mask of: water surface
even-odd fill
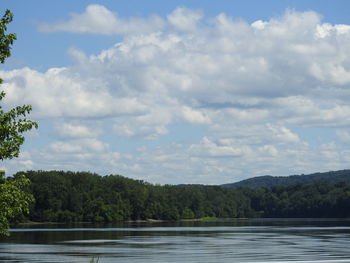
[[[319,262],[323,263],[344,262],[350,262],[350,220],[318,219],[256,219],[254,220],[233,220],[202,222],[161,223],[110,225],[95,226],[91,225],[40,225],[11,229],[11,237],[0,239],[0,262],[88,262],[92,258],[99,258],[99,263],[124,262],[136,263],[171,262],[209,263],[248,262],[256,263],[271,262]]]

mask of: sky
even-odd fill
[[[0,105],[5,109],[29,103],[33,108],[29,118],[39,123],[39,129],[25,133],[26,140],[18,158],[3,161],[0,166],[9,175],[24,170],[44,170],[89,171],[102,175],[115,174],[159,184],[223,184],[263,175],[283,176],[344,169],[349,169],[350,153],[350,28],[350,0],[327,1],[322,0],[294,1],[273,0],[239,1],[209,0],[88,1],[1,0],[1,12],[10,9],[14,14],[14,20],[8,27],[8,32],[17,34],[10,59],[0,66],[0,76],[4,81],[0,88],[8,94]]]

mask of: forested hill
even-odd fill
[[[72,221],[95,222],[103,221],[110,222],[129,220],[152,219],[168,220],[189,219],[207,217],[244,217],[251,216],[253,212],[249,204],[249,198],[239,191],[218,186],[204,186],[200,185],[194,186],[154,185],[140,180],[136,180],[117,175],[110,175],[102,176],[87,172],[41,171],[18,172],[14,177],[23,174],[32,181],[27,191],[33,195],[35,200],[31,207],[28,220],[42,222],[67,222]]]
[[[39,171],[18,172],[14,177],[24,174],[32,183],[24,189],[32,194],[35,200],[31,205],[29,216],[14,219],[18,221],[28,220],[39,222],[112,222],[118,221],[154,219],[167,220],[192,219],[207,217],[228,218],[259,217],[350,217],[350,184],[345,182],[333,183],[326,183],[298,184],[290,186],[275,186],[255,189],[249,188],[238,188],[202,185],[155,185],[139,180],[135,180],[118,175],[112,175],[102,176],[87,172]],[[336,179],[340,179],[341,171],[332,173]],[[10,176],[7,180],[13,180]]]
[[[234,183],[221,185],[227,187],[237,188],[242,187],[247,187],[255,189],[263,187],[270,187],[275,185],[279,185],[288,186],[300,184],[325,183],[330,183],[345,182],[350,183],[350,170],[341,170],[337,171],[333,171],[321,173],[316,173],[305,175],[277,176],[270,176],[268,175],[251,178],[241,181]]]

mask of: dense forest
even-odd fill
[[[33,182],[25,189],[34,196],[35,200],[30,209],[30,213],[24,218],[16,218],[16,220],[27,220],[41,222],[111,222],[117,221],[151,219],[169,220],[190,219],[207,217],[228,218],[257,217],[350,217],[350,186],[347,182],[329,183],[297,184],[292,186],[274,186],[255,189],[246,187],[237,189],[218,186],[192,185],[154,185],[143,181],[130,179],[119,175],[100,176],[89,172],[37,171],[23,172]],[[13,176],[18,177],[22,172]]]
[[[269,187],[276,185],[280,185],[289,186],[297,184],[310,184],[319,182],[322,183],[336,183],[341,181],[345,182],[350,183],[350,170],[341,170],[337,171],[332,171],[320,173],[316,173],[304,175],[304,174],[300,175],[280,176],[272,176],[268,175],[256,177],[251,178],[234,183],[221,185],[227,187],[231,187],[235,188],[244,187],[254,188]]]
[[[134,180],[118,175],[99,176],[99,175],[85,172],[39,171],[29,171],[24,173],[33,183],[26,189],[33,195],[36,201],[32,205],[29,216],[29,220],[36,221],[53,221],[57,222],[68,221],[101,221],[110,222],[122,220],[156,219],[171,220],[199,218],[208,216],[223,217],[244,217],[250,213],[249,198],[239,191],[228,189],[224,189],[218,186],[192,186],[154,185],[138,180]]]

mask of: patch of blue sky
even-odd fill
[[[330,128],[326,127],[322,128],[313,128],[297,127],[293,127],[289,129],[298,135],[301,140],[305,141],[312,146],[316,147],[321,145],[322,144],[329,143],[337,139],[336,137],[335,130],[334,128]]]
[[[40,148],[46,146],[55,141],[55,134],[52,121],[48,120],[42,120],[38,121],[39,126],[38,129],[34,129],[28,133],[24,134],[25,138],[25,141],[22,148],[25,151],[31,149]]]

